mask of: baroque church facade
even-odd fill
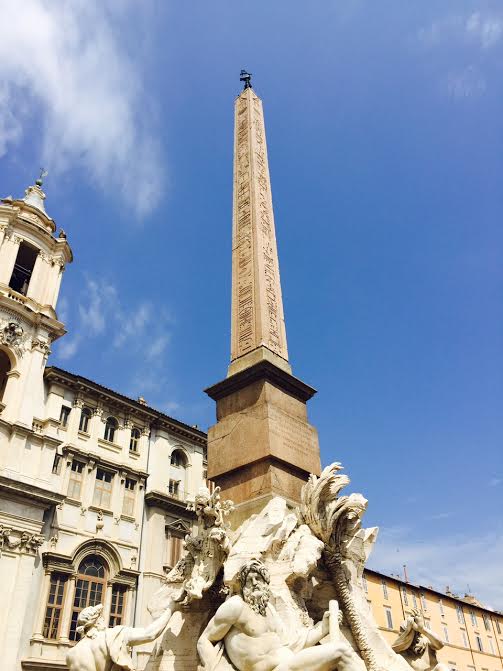
[[[111,625],[149,622],[146,604],[180,556],[184,536],[193,529],[194,515],[185,504],[205,484],[206,456],[206,434],[147,406],[143,399],[130,399],[87,379],[46,364],[52,343],[66,332],[57,315],[57,299],[65,267],[72,262],[72,252],[63,231],[56,236],[56,225],[45,210],[41,181],[27,189],[24,199],[5,198],[0,205],[0,570],[4,606],[0,612],[0,646],[3,652],[2,669],[63,669],[67,649],[75,643],[77,614],[86,606],[103,602],[106,621]],[[148,650],[138,651],[141,669]]]
[[[182,553],[184,536],[195,528],[195,515],[187,505],[207,482],[207,434],[148,406],[142,398],[132,399],[88,379],[47,364],[51,344],[66,333],[57,315],[57,299],[65,267],[72,262],[72,252],[63,230],[57,234],[56,224],[46,212],[40,179],[21,199],[5,198],[0,202],[0,574],[4,607],[0,611],[0,646],[4,671],[54,671],[65,669],[64,657],[77,640],[76,625],[80,610],[102,602],[107,625],[145,626],[151,619],[146,606]],[[306,440],[316,440],[305,419],[305,402],[314,391],[290,375],[283,321],[279,275],[274,248],[262,245],[266,282],[264,304],[251,304],[253,273],[235,284],[243,293],[234,295],[236,322],[233,327],[233,353],[228,379],[206,391],[220,404],[220,420],[232,415],[235,404],[225,401],[248,384],[262,384],[257,376],[264,375],[267,404],[277,406],[269,415],[277,424],[285,409],[295,416],[296,426],[303,422]],[[446,642],[438,657],[452,671],[503,671],[503,614],[486,608],[469,595],[461,597],[367,569],[364,582],[367,599],[380,630],[390,643],[397,637],[401,622],[414,610],[420,610],[428,627]],[[266,152],[261,147],[265,139],[261,107],[247,88],[240,98],[248,97],[255,116],[247,123],[248,106],[238,106],[236,120],[235,218],[243,229],[251,225],[249,186],[241,182],[251,170],[245,142],[251,142],[257,158],[257,196],[262,224],[264,211],[272,210]],[[294,483],[290,499],[294,502],[299,482],[314,467],[303,458],[291,473],[288,465],[294,463],[274,441],[287,440],[292,450],[300,432],[289,432],[271,425],[270,454],[254,454],[250,448],[244,456],[267,466],[271,484]],[[232,444],[228,458],[210,462],[210,472],[244,508],[250,493],[228,475]],[[270,322],[275,348],[261,346],[262,334],[251,331],[249,315],[266,309],[259,324]],[[242,250],[236,246],[236,267],[247,269],[249,234],[241,231]],[[135,652],[137,669],[144,670],[153,646],[142,646]],[[250,490],[268,480],[254,464],[249,469]],[[209,438],[215,455],[223,454],[222,436],[212,427]],[[278,389],[286,390],[294,400],[278,404]],[[256,396],[242,393],[243,408]],[[256,135],[246,141],[246,129],[254,126]],[[250,347],[252,334],[260,346]]]

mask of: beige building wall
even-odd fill
[[[427,626],[446,643],[438,654],[438,659],[454,671],[503,671],[503,614],[483,608],[473,597],[458,598],[451,593],[445,594],[436,591],[429,587],[413,585],[398,578],[387,576],[371,570],[365,570],[364,583],[369,603],[377,623],[383,634],[391,644],[399,634],[400,625],[415,607],[423,614]]]

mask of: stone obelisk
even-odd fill
[[[226,498],[231,498],[239,507],[243,516],[260,508],[274,495],[281,495],[293,504],[299,500],[300,490],[310,473],[320,473],[320,462],[317,432],[307,421],[306,403],[316,391],[292,375],[288,355],[269,172],[262,102],[251,87],[249,74],[241,72],[245,86],[235,103],[231,340],[231,360],[226,379],[207,389],[206,393],[217,402],[217,423],[208,431],[208,477],[221,487]]]

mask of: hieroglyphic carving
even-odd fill
[[[233,360],[262,345],[284,358],[288,358],[284,325],[278,262],[263,115],[261,101],[250,89],[246,89],[237,100],[235,118],[233,263],[232,348],[231,356]]]

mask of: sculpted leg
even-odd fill
[[[303,650],[296,654],[295,657],[282,663],[273,670],[275,671],[335,671],[359,671],[359,667],[355,666],[352,660],[352,651],[346,643],[339,642],[321,645],[317,645]]]

